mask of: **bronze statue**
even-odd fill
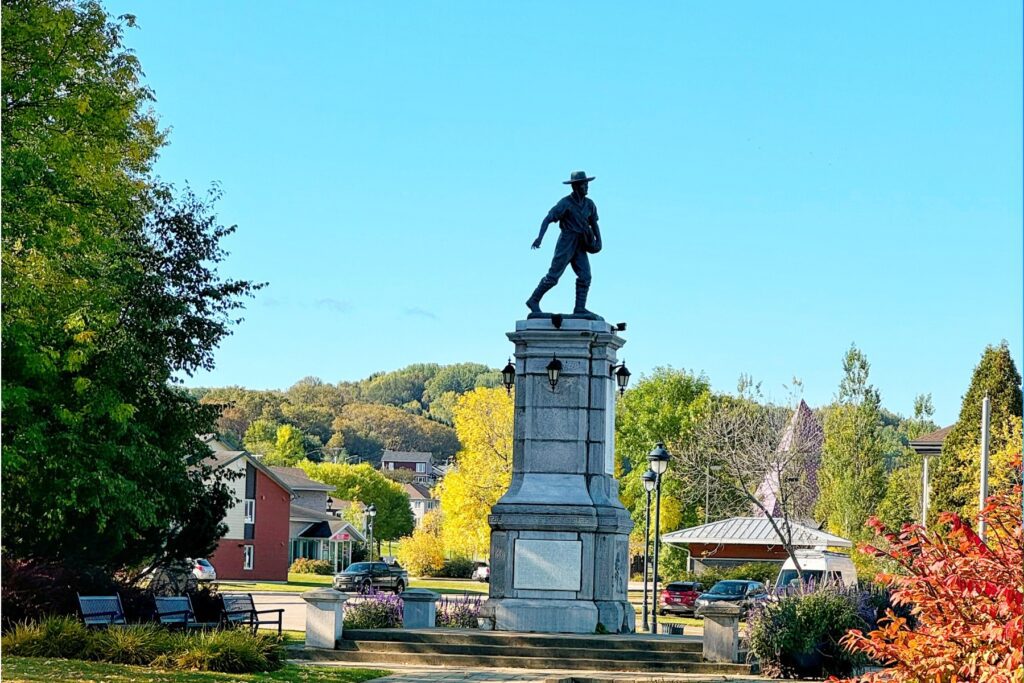
[[[544,294],[556,284],[567,266],[571,265],[577,277],[574,316],[591,319],[599,319],[597,315],[586,309],[586,301],[591,282],[591,274],[588,254],[598,252],[602,249],[601,237],[598,225],[598,215],[595,203],[587,197],[589,182],[595,179],[582,171],[573,171],[569,180],[562,183],[571,185],[572,193],[560,200],[548,213],[541,224],[539,234],[532,246],[533,250],[539,248],[549,224],[553,222],[559,222],[560,232],[549,271],[542,279],[526,303],[531,312],[528,317],[545,317],[549,315],[542,312],[539,305]]]

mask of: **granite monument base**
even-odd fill
[[[618,498],[618,483],[614,477],[615,351],[625,343],[605,321],[576,318],[552,319],[534,318],[518,322],[515,332],[508,335],[516,345],[516,390],[512,480],[508,491],[493,507],[488,519],[491,529],[490,597],[481,614],[481,626],[498,630],[567,633],[628,632],[635,630],[635,613],[627,598],[628,566],[628,539],[633,523]],[[555,386],[550,384],[546,366],[556,357],[562,368]]]

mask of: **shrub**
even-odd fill
[[[180,636],[154,624],[142,624],[96,630],[91,635],[90,658],[112,663],[136,665],[148,665],[159,656],[173,651],[179,647]]]
[[[344,606],[343,629],[351,629],[396,628],[401,627],[402,623],[403,604],[400,597],[392,594],[372,592],[363,597],[348,600]]]
[[[454,557],[445,560],[440,570],[436,575],[440,577],[449,578],[459,578],[466,579],[471,578],[476,565],[473,560],[465,557]]]
[[[776,601],[764,603],[748,617],[750,651],[758,658],[762,672],[770,676],[799,677],[830,675],[848,675],[856,668],[867,664],[867,657],[849,652],[840,645],[840,639],[852,628],[864,627],[868,624],[861,615],[866,603],[865,595],[857,591],[835,590],[827,587],[816,591],[782,596]]]
[[[874,517],[868,522],[884,540],[885,549],[862,544],[861,550],[898,566],[898,573],[882,574],[877,578],[892,590],[892,599],[896,606],[911,607],[918,623],[911,623],[893,610],[888,610],[878,629],[865,634],[859,630],[851,631],[842,642],[846,647],[888,665],[883,673],[868,673],[859,680],[870,683],[884,679],[896,683],[936,680],[1020,681],[1024,663],[1024,532],[1022,528],[1021,485],[1017,482],[1009,492],[992,496],[979,516],[987,521],[988,530],[985,542],[959,516],[948,512],[939,515],[940,527],[932,533],[918,525],[905,525],[898,534],[889,531]],[[1011,465],[1020,477],[1021,459],[1019,453]]]
[[[245,629],[229,630],[192,634],[183,639],[184,647],[176,652],[166,654],[153,660],[154,666],[177,669],[231,673],[246,673],[279,669],[283,658],[283,641],[278,636],[260,633],[254,634]]]
[[[333,563],[327,560],[316,560],[305,558],[297,558],[289,568],[289,572],[296,573],[326,575],[332,575],[334,571]]]
[[[435,576],[441,571],[444,564],[444,553],[443,544],[438,534],[433,532],[427,525],[423,524],[415,530],[411,536],[403,539],[397,554],[399,562],[414,576]]]
[[[4,655],[96,660],[123,664],[150,665],[171,669],[184,669],[236,673],[246,673],[272,670],[280,667],[284,654],[283,640],[275,635],[260,633],[254,635],[245,629],[204,633],[168,631],[154,624],[134,625],[104,629],[89,629],[73,617],[51,617],[39,622],[18,624],[2,637]]]
[[[483,599],[475,596],[467,596],[461,599],[444,597],[437,603],[436,626],[451,628],[478,628],[477,619]]]
[[[72,658],[88,658],[92,649],[92,632],[77,618],[66,616],[48,617],[40,622],[25,622],[14,626],[2,639],[3,654],[8,655],[39,657]]]

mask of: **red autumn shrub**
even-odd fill
[[[890,532],[874,517],[869,523],[887,542],[885,550],[863,544],[860,549],[899,567],[895,573],[878,575],[877,579],[891,589],[894,604],[908,606],[917,622],[913,627],[890,610],[878,629],[866,634],[854,629],[841,641],[849,650],[862,652],[887,668],[853,679],[863,683],[959,682],[1024,683],[1024,539],[1022,535],[1021,487],[1019,483],[1008,493],[991,496],[986,507],[979,515],[988,525],[985,542],[956,514],[942,513],[938,532],[930,532],[918,525],[905,525],[898,534]],[[1013,465],[1019,471],[1022,463],[1018,454]]]

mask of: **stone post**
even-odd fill
[[[628,539],[633,523],[618,498],[618,482],[614,476],[614,438],[615,384],[612,373],[617,351],[625,342],[607,321],[566,317],[519,320],[509,338],[515,345],[516,380],[512,480],[509,489],[493,507],[488,520],[491,530],[491,569],[489,599],[480,611],[481,624],[505,631],[593,633],[600,627],[612,633],[634,631],[635,612],[627,598],[628,566]],[[556,356],[563,366],[556,386],[550,386],[546,367]]]
[[[343,607],[348,596],[334,589],[326,588],[304,592],[301,596],[307,603],[306,614],[306,632],[305,643],[307,647],[329,649],[335,649],[338,641],[343,637]]]
[[[424,589],[413,589],[404,591],[401,595],[403,603],[403,626],[408,629],[419,628],[434,628],[436,624],[436,603],[440,595],[435,592]]]
[[[696,615],[704,617],[703,654],[703,660],[711,662],[735,663],[738,659],[739,645],[739,624],[741,609],[738,605],[724,602],[718,602],[697,609]]]

